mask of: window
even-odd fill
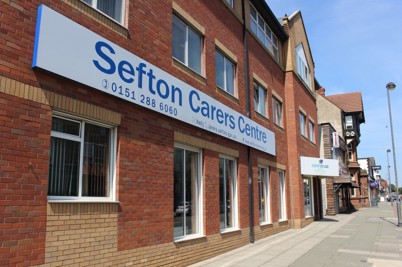
[[[225,158],[221,157],[219,163],[219,175],[220,209],[220,227],[221,231],[232,229],[237,227],[237,194],[236,171],[236,161],[233,159]]]
[[[102,125],[83,120],[58,116],[53,116],[52,121],[49,172],[48,193],[49,199],[67,199],[74,200],[81,199],[93,200],[97,199],[102,200],[112,200],[114,196],[114,178],[113,180],[115,157],[115,129],[109,126]]]
[[[173,15],[172,38],[172,42],[173,58],[179,61],[191,69],[201,75],[201,66],[202,46],[203,38],[192,28],[179,19],[177,16]]]
[[[282,112],[282,104],[277,98],[273,97],[272,101],[272,105],[273,121],[276,125],[283,127]]]
[[[315,127],[314,123],[310,120],[309,121],[309,140],[314,143],[315,143]]]
[[[216,85],[223,90],[230,94],[234,96],[235,93],[234,90],[235,64],[222,54],[220,51],[216,50]]]
[[[267,90],[258,84],[256,82],[254,85],[254,107],[255,111],[266,117],[267,117],[266,108],[266,104]]]
[[[265,47],[273,56],[276,61],[279,62],[279,57],[278,40],[277,38],[254,7],[250,4],[250,10],[251,14],[250,19],[251,19],[250,23],[252,32],[253,32],[262,43]]]
[[[269,168],[267,167],[258,167],[258,180],[259,202],[259,218],[260,224],[270,222],[270,204],[269,183]]]
[[[279,172],[278,170],[279,182],[279,220],[285,220],[287,219],[286,212],[286,195],[285,188],[286,190],[285,181],[285,172],[281,170]]]
[[[296,47],[296,69],[298,74],[309,88],[311,89],[311,84],[310,80],[311,80],[310,74],[310,70],[308,66],[307,60],[305,55],[303,46],[304,45],[300,44]]]
[[[348,159],[351,161],[353,161],[353,151],[348,151]]]
[[[81,0],[84,2],[103,13],[121,24],[123,24],[124,11],[124,0]]]
[[[351,115],[347,115],[349,116],[345,116],[345,123],[346,129],[353,129],[353,120]]]
[[[202,201],[200,200],[201,196],[201,172],[200,153],[198,150],[184,146],[176,145],[174,152],[174,212],[174,239],[181,239],[190,235],[201,234],[201,220],[200,218]]]
[[[313,201],[312,200],[312,189],[311,178],[309,177],[307,178],[303,178],[304,188],[304,201],[305,213],[305,217],[309,217],[313,216],[313,212],[312,205]]]
[[[300,112],[300,130],[302,135],[306,137],[307,137],[306,122],[306,115],[304,113]]]
[[[226,0],[226,2],[227,2],[229,6],[233,7],[233,0]]]

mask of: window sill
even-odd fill
[[[266,116],[266,115],[259,113],[261,112],[255,111],[256,117],[257,117],[263,120],[268,123],[269,123],[269,117]]]
[[[105,200],[82,200],[76,199],[78,200],[59,199],[48,199],[48,203],[104,203],[117,204],[121,203],[119,201]]]
[[[83,2],[84,1],[69,0],[65,0],[66,3],[91,18],[110,29],[122,36],[126,38],[128,38],[128,30],[123,24],[108,16],[102,12]]]
[[[224,235],[236,233],[240,233],[241,231],[240,229],[236,228],[229,228],[231,229],[226,229],[220,232],[221,235]]]
[[[227,92],[223,89],[217,86],[217,90],[215,91],[221,95],[222,95],[227,98],[231,101],[235,103],[235,104],[239,104],[239,100],[236,96],[231,94]]]
[[[172,58],[172,65],[178,69],[196,80],[204,85],[206,85],[206,81],[207,81],[205,77],[198,73],[193,70],[174,58]]]
[[[200,239],[203,239],[207,237],[204,235],[200,235],[196,234],[198,235],[192,235],[184,237],[185,238],[180,237],[174,240],[174,243],[180,243],[188,241],[192,241]]]
[[[264,222],[260,224],[260,227],[263,228],[268,228],[273,227],[273,223],[271,222]]]
[[[284,132],[285,131],[284,127],[279,125],[275,123],[274,124],[275,128],[282,132]]]
[[[282,219],[284,220],[279,220],[278,222],[280,226],[287,225],[288,225],[288,220],[286,219]]]

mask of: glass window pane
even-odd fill
[[[252,18],[256,19],[257,17],[257,13],[254,7],[250,6],[250,11]]]
[[[100,126],[89,124],[85,124],[84,152],[82,182],[82,195],[92,197],[109,197],[109,164],[110,130]]]
[[[52,137],[51,138],[50,156],[49,169],[48,196],[78,196],[78,187],[80,148],[80,143],[73,141]]]
[[[73,135],[80,136],[80,123],[75,121],[67,120],[61,118],[55,117],[53,117],[52,120],[52,131],[69,134]]]
[[[254,110],[258,112],[259,112],[259,90],[258,85],[255,85],[254,88]]]
[[[266,114],[266,107],[265,103],[266,95],[266,90],[261,87],[260,88],[260,95],[259,102],[260,100],[259,106],[260,108],[259,112],[263,115],[265,116]]]
[[[186,25],[175,16],[173,16],[172,37],[172,49],[173,57],[183,63],[185,63],[185,54],[186,34]]]
[[[265,23],[262,17],[260,16],[258,16],[258,24],[262,31],[264,31],[264,27]]]
[[[225,160],[221,158],[219,161],[219,190],[220,218],[220,229],[225,229],[226,221],[226,199],[225,180],[224,172],[225,170]]]
[[[226,59],[226,90],[229,94],[234,95],[234,75],[235,67],[233,63],[230,60]]]
[[[201,73],[201,49],[202,51],[201,42],[201,37],[195,32],[192,29],[188,28],[188,67],[197,72],[197,73]]]
[[[314,215],[312,214],[312,210],[311,187],[311,182],[310,178],[306,179],[303,179],[304,185],[304,199],[305,211],[305,215],[306,217]]]
[[[236,203],[235,202],[235,197],[236,191],[235,187],[234,174],[235,169],[234,168],[235,164],[233,160],[225,159],[221,158],[219,164],[220,194],[220,228],[223,230],[234,227],[235,225],[235,215],[234,211]]]
[[[226,172],[225,170],[226,182],[226,206],[227,212],[226,227],[229,228],[233,227],[234,217],[233,209],[234,197],[233,173],[233,161],[229,160],[225,160],[226,166],[225,165]]]
[[[262,29],[259,27],[258,26],[257,32],[257,36],[260,41],[265,44],[265,38],[264,34],[263,29]]]
[[[184,149],[175,148],[174,151],[174,237],[184,236],[185,222],[184,223],[185,218],[184,193]]]
[[[224,89],[224,58],[222,54],[217,51],[216,52],[216,85],[221,88]]]
[[[252,32],[257,33],[257,25],[256,21],[252,20],[251,21],[251,28]]]
[[[109,16],[115,19],[116,21],[121,22],[122,16],[122,0],[97,0],[97,9],[98,9]]]
[[[185,192],[186,192],[185,196],[186,210],[185,214],[186,218],[186,234],[194,234],[198,232],[198,171],[198,167],[199,169],[198,162],[199,162],[198,153],[190,151],[186,151],[186,180],[185,185],[186,183]]]

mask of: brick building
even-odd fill
[[[300,155],[318,159],[316,99],[314,87],[314,66],[300,11],[285,19],[280,24],[263,0],[183,1],[125,1],[57,0],[1,3],[0,61],[0,266],[183,266],[224,252],[293,227],[302,227],[321,216],[319,180],[315,174],[303,173]]]
[[[326,158],[333,158],[339,160],[339,177],[327,177],[323,185],[323,189],[326,193],[324,203],[326,214],[331,215],[364,207],[370,206],[369,192],[367,178],[367,173],[363,178],[357,156],[357,148],[360,141],[360,124],[365,121],[362,97],[360,92],[332,95],[325,95],[325,88],[319,88],[317,97],[318,119],[320,125],[321,155]]]

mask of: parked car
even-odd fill
[[[183,201],[178,207],[177,205],[176,211],[176,215],[185,213],[187,215],[191,214],[191,202],[185,202],[183,206]]]
[[[397,195],[393,193],[387,196],[387,201],[389,202],[393,202],[397,200]]]

